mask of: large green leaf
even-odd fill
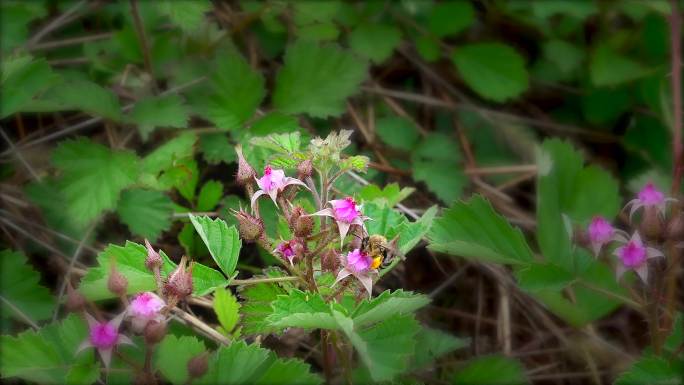
[[[226,289],[217,289],[214,294],[213,308],[224,332],[229,333],[234,329],[238,322],[240,305],[235,296]]]
[[[376,120],[376,133],[385,143],[392,147],[408,151],[416,147],[420,137],[417,126],[409,119],[399,116],[387,116]]]
[[[593,84],[597,86],[612,86],[631,81],[646,75],[647,71],[641,64],[616,52],[610,47],[606,45],[600,45],[593,53],[589,67],[590,76]]]
[[[428,16],[427,24],[428,30],[437,36],[442,37],[450,35],[456,35],[470,26],[475,20],[475,13],[471,3],[463,1],[452,1],[436,3]]]
[[[357,307],[351,317],[358,328],[367,325],[383,321],[397,315],[404,315],[413,313],[418,309],[427,305],[430,301],[427,296],[399,290],[393,292],[386,290],[378,296],[369,300],[363,300]]]
[[[319,294],[309,293],[298,290],[294,290],[286,295],[280,295],[272,304],[273,312],[266,318],[266,322],[275,328],[282,329],[289,327],[295,327],[307,329],[338,329],[337,323],[331,312],[331,305],[327,304]]]
[[[205,24],[205,13],[211,10],[213,4],[208,0],[164,0],[155,2],[159,12],[168,16],[171,21],[182,29],[187,32],[193,32]]]
[[[183,128],[187,127],[189,116],[189,112],[182,100],[178,95],[170,95],[161,97],[150,97],[139,100],[135,105],[127,120],[137,125],[142,138],[146,140],[156,127],[165,128]]]
[[[0,118],[4,118],[16,112],[20,112],[25,107],[31,104],[33,97],[59,80],[59,77],[53,73],[46,61],[42,59],[34,60],[29,56],[12,56],[4,58],[0,61],[1,79],[0,86],[2,89],[3,96],[0,100]],[[3,14],[5,5],[3,4]],[[5,36],[1,37],[4,41]]]
[[[161,341],[155,350],[154,357],[154,367],[161,372],[162,375],[174,385],[187,384],[189,379],[188,366],[188,361],[206,350],[204,343],[192,336],[186,336],[176,337],[175,335],[169,334]]]
[[[661,357],[646,355],[633,364],[629,370],[619,376],[615,381],[615,385],[640,385],[644,384],[655,385],[680,385],[684,383],[682,376],[684,365],[681,361],[674,361]]]
[[[86,340],[88,331],[84,321],[74,314],[72,314],[60,323],[51,324],[38,331],[29,330],[21,333],[15,337],[4,335],[0,337],[0,371],[2,378],[20,378],[28,381],[45,384],[64,384],[72,369],[77,365],[94,365],[94,355],[90,353],[75,354],[80,343]]]
[[[448,136],[441,133],[432,133],[423,139],[418,145],[412,153],[412,175],[415,180],[425,182],[429,190],[435,193],[439,199],[448,204],[459,198],[467,180],[459,163],[460,159],[460,152],[457,143]]]
[[[439,358],[451,352],[469,346],[469,340],[455,337],[442,331],[422,326],[420,331],[416,336],[416,342],[415,353],[411,360],[411,367],[415,369],[422,368]]]
[[[172,167],[177,160],[183,159],[192,156],[197,137],[192,133],[183,133],[168,141],[158,147],[152,152],[142,159],[142,168],[144,172],[150,174],[156,178],[160,172]]]
[[[280,295],[288,293],[287,291],[277,283],[260,283],[260,284],[245,286],[239,293],[241,298],[244,300],[242,308],[243,320],[243,333],[248,335],[266,333],[270,333],[278,330],[266,321],[269,315],[273,313],[272,302],[276,300]],[[274,278],[284,276],[280,270],[268,270],[266,273],[268,277]]]
[[[160,236],[162,232],[167,230],[171,227],[173,208],[174,210],[173,202],[168,196],[161,192],[141,189],[131,189],[123,192],[117,206],[117,212],[123,223],[125,223],[133,234],[155,241]]]
[[[519,265],[527,265],[533,262],[533,255],[520,230],[511,226],[505,219],[495,212],[487,200],[478,195],[465,202],[458,202],[444,212],[442,216],[434,220],[432,227],[428,233],[429,248],[436,251],[462,256],[469,259],[480,260]]]
[[[401,32],[397,27],[390,25],[371,23],[364,23],[359,25],[350,33],[349,38],[350,48],[363,56],[368,58],[376,63],[380,63],[389,57],[401,41]]]
[[[9,250],[2,250],[0,254],[0,295],[4,299],[0,305],[2,317],[11,316],[22,321],[22,317],[17,314],[5,301],[13,305],[34,322],[46,319],[50,317],[54,308],[55,302],[48,289],[40,285],[40,274],[33,269],[27,262],[26,257],[20,253]]]
[[[228,226],[225,221],[219,218],[213,220],[207,216],[199,217],[190,214],[190,219],[197,232],[205,244],[215,262],[221,269],[227,277],[232,277],[236,267],[241,247],[241,243],[237,229],[233,226]]]
[[[528,88],[529,81],[524,58],[509,46],[502,43],[473,43],[457,47],[452,56],[453,61],[466,84],[484,98],[497,102],[502,102],[517,97]]]
[[[465,367],[455,373],[452,378],[452,384],[457,385],[519,385],[528,383],[523,367],[518,361],[501,355],[491,355],[493,356],[480,357],[470,361]]]
[[[45,92],[42,96],[40,101],[41,108],[36,109],[39,111],[64,111],[68,110],[83,111],[91,115],[117,121],[122,120],[121,107],[118,98],[111,90],[107,89],[92,81],[81,79],[71,79],[59,84]]]
[[[287,48],[284,62],[284,66],[277,75],[276,86],[273,96],[273,102],[275,107],[287,113],[306,113],[313,117],[320,117],[337,116],[343,112],[345,99],[355,93],[367,74],[367,64],[348,53],[333,45],[321,46],[316,43],[308,41],[299,41]]]
[[[52,155],[53,164],[62,171],[62,177],[60,181],[60,189],[68,203],[67,213],[79,223],[87,223],[99,216],[104,210],[113,209],[116,205],[121,191],[135,182],[139,172],[138,159],[133,153],[126,151],[115,151],[84,138],[61,142]]]

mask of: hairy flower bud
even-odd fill
[[[165,295],[170,297],[174,297],[177,302],[192,294],[193,288],[192,272],[193,266],[192,261],[186,270],[187,261],[187,257],[183,256],[177,267],[169,276],[164,286],[163,290]]]
[[[332,249],[330,249],[323,253],[321,260],[321,266],[324,271],[332,272],[336,272],[340,266],[340,262],[338,252]]]
[[[147,256],[145,261],[145,265],[147,269],[153,272],[157,269],[161,268],[163,262],[161,257],[159,253],[154,250],[152,246],[146,238],[145,242],[147,250]]]
[[[155,321],[153,320],[148,322],[144,329],[143,335],[145,340],[147,344],[155,344],[160,342],[165,336],[167,332],[167,326],[165,321]]]
[[[648,206],[644,208],[642,220],[640,226],[640,231],[647,239],[654,240],[658,239],[662,236],[663,228],[662,220],[657,207],[653,206]]]
[[[67,299],[65,305],[68,311],[73,312],[78,312],[82,311],[85,307],[86,301],[85,297],[78,291],[73,288],[70,283],[67,286]]]
[[[292,210],[289,218],[288,219],[289,227],[293,232],[295,236],[300,237],[307,237],[311,234],[314,224],[313,217],[307,215],[307,214],[301,206],[295,206]]]
[[[297,173],[298,179],[303,180],[312,175],[313,169],[312,161],[310,159],[306,159],[298,164],[297,169]]]
[[[128,286],[128,280],[117,270],[115,261],[112,259],[110,267],[110,272],[107,284],[108,290],[112,293],[119,297],[126,295]]]
[[[252,215],[241,209],[238,211],[232,210],[232,212],[238,221],[239,226],[238,226],[240,235],[242,239],[248,242],[252,242],[256,240],[261,237],[264,231],[264,225],[263,220]]]
[[[682,213],[678,212],[670,219],[667,225],[666,235],[668,239],[676,241],[684,241],[684,217]]]
[[[242,151],[241,146],[236,146],[235,150],[237,154],[238,160],[238,170],[236,176],[236,180],[239,185],[244,186],[255,181],[257,174],[255,170],[245,159]]]
[[[187,364],[188,373],[191,378],[198,378],[204,375],[208,368],[208,353],[204,352],[190,359]]]

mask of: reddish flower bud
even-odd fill
[[[157,321],[153,320],[148,322],[144,329],[143,335],[147,344],[155,344],[160,342],[165,336],[167,332],[167,326],[166,322],[162,321]]]
[[[309,159],[307,159],[299,163],[297,167],[297,171],[298,179],[303,180],[312,175],[313,169],[312,161]]]
[[[288,221],[290,229],[292,230],[295,236],[300,237],[307,237],[311,234],[314,224],[313,217],[307,215],[307,214],[301,206],[295,206],[292,210]]]
[[[663,227],[662,220],[657,207],[653,206],[645,206],[644,208],[642,220],[640,226],[640,231],[647,239],[654,240],[659,239],[663,234]]]
[[[255,181],[257,174],[255,170],[246,160],[242,152],[241,146],[236,146],[235,149],[238,159],[238,170],[236,176],[236,180],[239,185],[244,186],[251,183]]]
[[[208,353],[204,352],[192,358],[188,362],[187,367],[190,378],[198,378],[204,375],[208,368]]]
[[[147,269],[153,272],[162,267],[163,262],[161,257],[159,253],[155,251],[147,239],[145,239],[145,242],[147,250],[147,257],[145,261],[145,265]]]
[[[263,220],[252,215],[241,209],[238,211],[232,210],[232,212],[238,221],[239,226],[238,226],[240,235],[242,239],[248,242],[252,242],[260,238],[264,231],[264,225]]]
[[[165,295],[171,297],[175,297],[176,302],[192,294],[193,288],[192,272],[193,266],[192,261],[186,270],[187,261],[187,257],[183,256],[178,266],[169,276],[164,286],[163,290]]]
[[[324,271],[326,271],[335,273],[340,267],[340,262],[338,252],[332,249],[330,249],[323,253],[321,260],[321,266]]]
[[[78,312],[82,311],[85,307],[86,301],[85,297],[78,291],[73,288],[70,283],[67,286],[67,299],[65,305],[68,311],[73,312]]]
[[[119,297],[125,296],[127,292],[128,282],[125,276],[122,275],[116,268],[116,264],[114,260],[112,260],[110,266],[110,273],[108,279],[107,286],[109,291]]]

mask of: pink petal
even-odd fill
[[[348,232],[351,225],[352,224],[341,221],[337,221],[337,223],[340,235],[340,242],[342,246],[344,239],[346,236]]]
[[[644,283],[648,283],[648,265],[646,262],[634,270]]]
[[[349,270],[345,268],[344,268],[342,269],[341,269],[337,276],[336,280],[331,287],[333,286],[353,273]]]
[[[289,177],[285,177],[284,182],[283,188],[289,185],[300,185],[309,190],[309,187],[303,182],[298,179]]]

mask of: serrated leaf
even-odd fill
[[[254,285],[246,286],[239,292],[240,296],[244,301],[242,309],[244,329],[243,330],[244,334],[249,335],[264,333],[270,333],[276,330],[265,320],[273,311],[271,303],[277,299],[279,295],[286,294],[285,289],[275,283],[261,283]],[[277,270],[269,273],[269,277],[284,276]]]
[[[614,86],[634,80],[646,75],[648,72],[641,64],[616,52],[607,45],[601,45],[594,50],[589,66],[589,70],[592,83],[597,86]]]
[[[279,134],[299,132],[302,130],[297,119],[295,117],[276,112],[270,112],[257,120],[250,126],[250,133],[254,136],[266,136],[273,134],[279,133]]]
[[[359,196],[365,201],[385,201],[389,207],[393,207],[398,203],[405,199],[416,190],[415,188],[409,187],[400,188],[397,183],[393,183],[386,185],[381,189],[376,184],[370,184],[363,187],[359,192]]]
[[[401,41],[401,31],[396,27],[391,25],[372,23],[363,23],[355,27],[349,36],[349,44],[351,49],[363,56],[368,58],[375,63],[381,63],[391,56],[393,50],[398,46]]]
[[[477,194],[468,201],[457,203],[445,211],[441,217],[435,219],[431,229],[428,233],[429,247],[432,250],[461,256],[471,259],[519,265],[526,265],[531,263],[534,259],[531,251],[521,231],[511,226],[505,219],[495,212],[489,202]]]
[[[572,274],[554,265],[548,264],[533,264],[515,272],[516,277],[521,288],[526,291],[547,290],[560,290],[567,286],[574,278]]]
[[[528,75],[523,57],[510,46],[500,43],[473,43],[457,47],[452,56],[453,61],[466,84],[484,98],[497,102],[502,102],[517,97],[525,91],[529,85]]]
[[[214,260],[227,277],[232,277],[236,267],[239,255],[241,244],[237,229],[233,226],[228,227],[225,221],[219,218],[213,220],[207,216],[199,217],[190,214],[189,217],[198,234],[199,234]]]
[[[683,383],[682,376],[682,364],[675,361],[668,360],[664,358],[650,355],[645,355],[632,365],[629,370],[619,376],[615,381],[615,385],[640,385],[644,384],[655,385],[680,385]]]
[[[293,132],[271,134],[264,137],[254,137],[250,139],[250,144],[272,150],[280,153],[289,154],[297,152],[301,146],[301,135],[299,131]]]
[[[206,211],[210,211],[214,209],[221,199],[223,195],[223,185],[221,182],[214,180],[208,180],[203,186],[200,191],[198,195],[197,204],[197,210],[201,212]]]
[[[416,294],[399,290],[392,292],[386,290],[378,296],[369,300],[363,300],[356,308],[351,317],[356,327],[360,327],[385,320],[397,315],[404,315],[412,313],[418,309],[427,305],[430,301],[427,296],[420,294]]]
[[[222,327],[228,334],[234,329],[238,322],[240,305],[238,302],[236,297],[226,289],[219,289],[214,292],[213,308]]]
[[[413,222],[407,222],[400,226],[398,233],[399,234],[398,247],[401,254],[405,255],[415,247],[428,232],[431,227],[437,211],[437,206],[435,205],[427,209],[417,221]]]
[[[77,223],[87,223],[94,219],[104,211],[115,208],[121,191],[135,182],[139,172],[138,158],[133,153],[126,151],[115,151],[84,138],[62,142],[53,153],[52,160],[54,165],[62,171],[62,177],[60,181],[60,189],[69,204],[67,210]]]
[[[283,329],[289,327],[296,327],[306,329],[329,329],[334,330],[338,328],[337,323],[331,312],[331,306],[327,304],[319,294],[294,290],[285,295],[280,295],[272,303],[272,313],[266,318],[266,322],[271,326],[278,329]]]
[[[92,365],[94,361],[94,355],[85,353],[76,356],[76,351],[81,342],[87,338],[87,328],[84,321],[74,314],[70,314],[67,318],[60,323],[54,323],[37,331],[30,330],[21,333],[15,337],[4,335],[0,337],[0,371],[2,378],[20,378],[28,381],[46,384],[64,384],[74,365]]]
[[[418,369],[424,367],[441,357],[451,352],[469,346],[469,340],[455,337],[450,334],[434,329],[422,326],[420,331],[416,336],[416,342],[415,353],[411,360],[411,368]]]
[[[198,162],[191,158],[186,158],[174,162],[172,166],[164,171],[159,178],[158,181],[162,189],[168,189],[172,187],[176,188],[182,197],[183,197],[189,202],[193,202],[195,196],[197,184],[199,180],[199,168],[197,163]]]
[[[211,10],[212,6],[211,2],[207,0],[162,0],[156,4],[160,13],[167,15],[171,21],[185,31],[190,32],[197,30],[200,26],[205,25],[205,13]]]
[[[173,128],[186,128],[189,117],[189,112],[179,95],[169,95],[167,96],[143,98],[136,103],[129,115],[127,120],[137,125],[142,138],[146,141],[155,128],[162,128],[166,127]]]
[[[339,164],[340,169],[347,170],[347,169],[352,170],[357,172],[366,173],[370,160],[367,156],[359,155],[354,155],[356,156],[351,156],[343,159]]]
[[[149,173],[156,177],[161,172],[173,166],[176,161],[182,159],[192,156],[195,143],[197,139],[196,135],[189,133],[183,133],[161,145],[143,159],[142,164],[142,168],[145,173]]]
[[[479,357],[474,359],[467,363],[466,366],[455,373],[452,378],[451,383],[455,385],[474,385],[478,384],[485,385],[519,385],[528,383],[523,367],[518,361],[501,355],[491,355],[493,356]]]
[[[210,164],[215,165],[221,162],[228,164],[236,161],[237,159],[233,146],[230,141],[228,135],[221,133],[213,133],[211,134],[205,134],[200,137],[200,147],[205,160]]]
[[[333,45],[322,46],[310,41],[299,41],[288,47],[286,52],[283,67],[277,75],[276,86],[273,96],[274,106],[287,114],[306,113],[311,116],[322,118],[339,115],[344,111],[343,103],[345,99],[355,93],[367,74],[367,64],[359,60],[350,54]]]
[[[174,385],[186,384],[189,380],[188,365],[188,361],[206,350],[204,343],[192,336],[185,336],[177,337],[169,333],[159,344],[155,349],[154,360],[154,367],[161,372],[164,377]]]
[[[111,90],[104,88],[98,84],[88,80],[80,79],[73,79],[61,83],[47,91],[40,99],[51,106],[43,111],[64,111],[68,110],[83,111],[91,115],[100,117],[116,121],[122,121],[121,107],[118,98]]]
[[[423,181],[428,187],[439,198],[446,203],[450,203],[459,198],[467,180],[461,169],[463,168],[459,165],[460,157],[460,152],[457,144],[449,137],[440,133],[432,133],[424,138],[412,153],[412,176],[417,181]]]
[[[24,108],[32,103],[32,99],[42,91],[46,89],[59,80],[59,77],[53,73],[47,62],[43,59],[34,60],[29,56],[17,56],[4,57],[0,62],[1,78],[0,87],[4,96],[0,100],[0,118],[4,118],[22,110]],[[3,9],[7,5],[3,4]]]
[[[369,202],[363,206],[363,214],[373,219],[373,220],[365,223],[368,234],[377,234],[382,235],[390,239],[394,237],[397,231],[407,220],[405,216],[389,207],[386,203]]]
[[[162,192],[138,189],[131,189],[123,192],[117,206],[117,212],[122,222],[126,224],[132,233],[141,237],[154,241],[165,231],[169,229],[172,221],[173,203],[169,197]]]
[[[4,299],[0,305],[2,318],[11,317],[19,320],[23,320],[5,301],[17,308],[34,322],[50,318],[54,309],[55,301],[49,290],[40,284],[40,274],[27,264],[26,258],[23,254],[6,249],[0,252],[0,295]]]

